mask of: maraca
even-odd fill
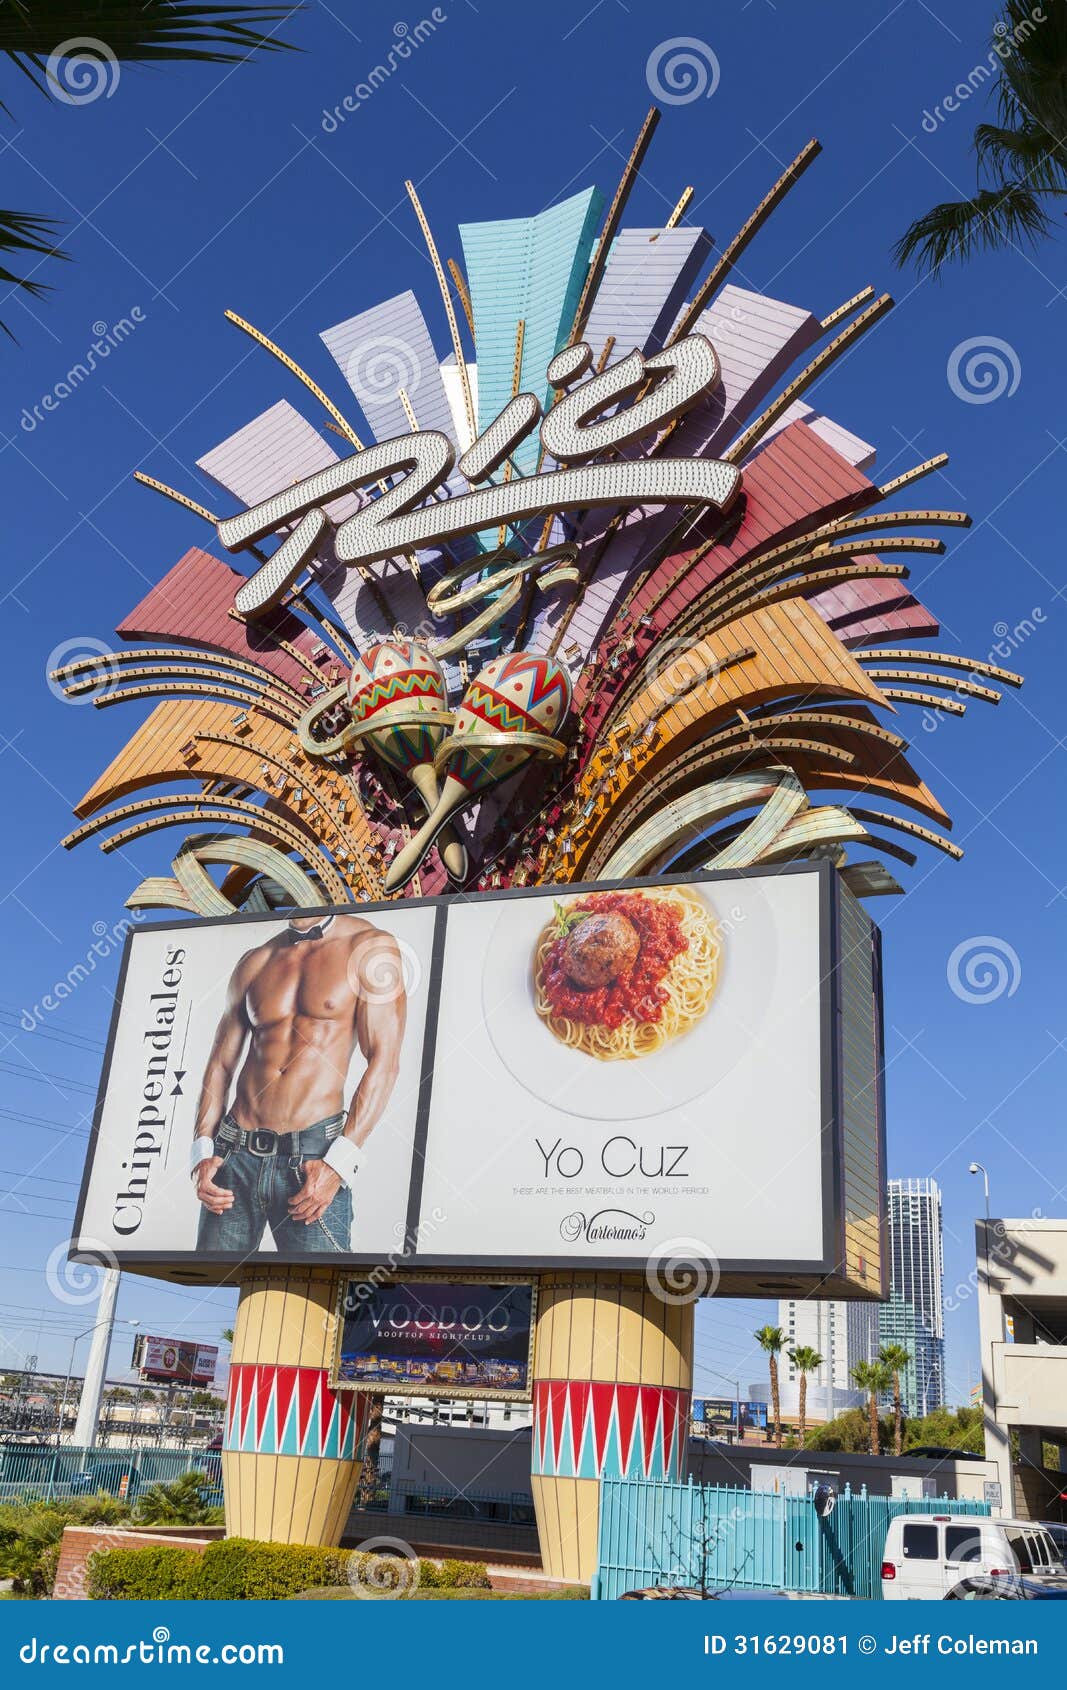
[[[351,721],[343,736],[346,750],[360,739],[384,763],[407,778],[418,792],[429,815],[435,813],[440,797],[434,759],[454,719],[447,707],[446,679],[438,661],[414,641],[397,639],[368,646],[354,665],[348,679],[347,698]],[[451,828],[445,828],[437,844],[448,877],[461,883],[469,873],[466,848]]]
[[[561,758],[567,748],[557,736],[571,705],[570,675],[553,658],[521,650],[495,658],[471,681],[456,715],[452,733],[437,750],[435,761],[441,780],[440,796],[423,827],[394,859],[384,881],[386,892],[398,890],[415,872],[451,814],[467,806],[478,791],[512,773],[532,756]]]

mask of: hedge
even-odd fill
[[[391,1558],[331,1548],[296,1546],[232,1538],[209,1544],[202,1553],[176,1545],[99,1549],[88,1559],[87,1592],[91,1598],[107,1600],[146,1600],[162,1598],[197,1600],[286,1599],[312,1588],[358,1585],[387,1594],[390,1587]],[[485,1566],[461,1561],[444,1561],[440,1566],[424,1560],[417,1561],[418,1577],[406,1591],[413,1563],[396,1556],[396,1581],[401,1593],[415,1595],[420,1588],[490,1588]]]

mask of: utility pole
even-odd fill
[[[76,1447],[87,1448],[95,1444],[100,1406],[113,1327],[120,1277],[118,1269],[103,1269],[97,1314],[98,1320],[93,1332],[75,1427],[74,1442]]]

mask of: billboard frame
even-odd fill
[[[844,1191],[845,1125],[843,1099],[844,1058],[839,995],[840,911],[844,889],[837,870],[828,860],[806,860],[725,870],[691,870],[678,874],[509,888],[477,895],[493,902],[674,886],[710,886],[729,881],[797,876],[814,877],[819,885],[819,1066],[823,1104],[821,1139],[822,1248],[819,1257],[770,1263],[749,1258],[721,1259],[700,1264],[717,1275],[719,1295],[775,1296],[794,1289],[821,1290],[864,1300],[884,1300],[885,1291],[866,1291],[847,1278]],[[451,900],[446,896],[340,905],[322,904],[277,915],[372,915],[429,907],[435,910],[423,1059],[412,1154],[403,1254],[389,1257],[390,1268],[477,1274],[567,1272],[580,1276],[608,1273],[643,1274],[646,1260],[633,1257],[581,1257],[576,1255],[475,1257],[416,1253],[430,1108],[431,1083],[438,1028],[442,966]],[[124,989],[133,944],[140,934],[265,923],[263,912],[243,912],[233,915],[140,923],[126,933],[73,1228],[75,1239],[67,1259],[196,1284],[233,1284],[248,1267],[285,1266],[277,1251],[254,1251],[238,1259],[223,1253],[104,1250],[81,1244],[82,1227],[116,1042]],[[884,1010],[880,991],[881,969],[880,929],[872,920],[878,1103],[877,1160],[885,1172]],[[383,1265],[381,1256],[356,1251],[329,1260],[336,1272]],[[885,1253],[883,1228],[881,1276],[884,1287]]]
[[[339,1372],[344,1334],[345,1307],[347,1286],[359,1276],[341,1269],[336,1298],[337,1333],[329,1375],[329,1383],[332,1389],[366,1392],[373,1395],[422,1397],[432,1400],[496,1400],[518,1404],[529,1404],[533,1399],[534,1346],[539,1299],[539,1282],[536,1274],[498,1273],[484,1270],[439,1272],[425,1271],[421,1268],[408,1273],[399,1268],[391,1271],[402,1284],[433,1283],[507,1285],[529,1286],[531,1294],[529,1340],[527,1362],[527,1387],[521,1391],[463,1386],[450,1387],[445,1385],[364,1383],[340,1378]],[[374,1286],[375,1292],[387,1289],[384,1282]]]

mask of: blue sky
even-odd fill
[[[332,132],[322,121],[427,11],[311,4],[288,29],[305,51],[239,67],[124,68],[110,96],[82,106],[47,104],[13,69],[3,73],[0,155],[4,204],[63,217],[71,262],[40,269],[56,290],[42,302],[2,302],[20,344],[1,346],[0,489],[4,519],[3,925],[1,1187],[6,1192],[0,1260],[0,1369],[32,1352],[64,1372],[73,1336],[93,1323],[94,1303],[48,1277],[48,1255],[67,1236],[116,967],[114,950],[38,1033],[20,1033],[18,1020],[112,928],[134,883],[167,860],[167,838],[106,859],[91,843],[68,857],[57,848],[77,799],[135,726],[134,706],[98,712],[58,701],[45,681],[51,655],[63,642],[110,641],[115,624],[191,543],[212,544],[207,527],[131,482],[138,467],[218,506],[193,466],[197,456],[282,396],[319,421],[297,385],[222,319],[231,306],[273,335],[346,403],[318,331],[410,285],[417,292],[442,355],[448,339],[431,271],[402,184],[413,177],[444,254],[456,253],[458,222],[532,213],[595,181],[610,195],[650,100],[646,66],[665,41],[695,36],[719,66],[714,95],[666,106],[627,221],[652,224],[666,217],[687,182],[697,189],[689,213],[725,244],[786,163],[815,134],[825,152],[746,255],[737,282],[825,314],[868,283],[891,290],[899,305],[818,387],[814,403],[878,447],[881,479],[945,449],[949,469],[921,484],[916,503],[966,507],[975,520],[940,559],[913,558],[913,586],[942,619],[942,646],[984,658],[1017,627],[1025,690],[927,729],[912,706],[898,719],[917,765],[954,816],[961,864],[923,849],[903,899],[878,903],[885,934],[890,1173],[936,1176],[945,1192],[946,1283],[963,1286],[948,1317],[950,1392],[960,1401],[977,1378],[973,1224],[982,1193],[966,1167],[973,1156],[990,1168],[994,1213],[1063,1213],[1064,951],[1062,506],[1067,464],[1067,246],[1059,235],[1035,252],[982,257],[938,284],[892,268],[889,248],[914,214],[973,185],[972,126],[990,113],[978,95],[942,122],[924,118],[985,58],[993,6],[971,0],[688,4],[561,4],[559,0],[449,0],[421,47]],[[232,1317],[232,1293],[197,1294],[128,1279],[119,1310],[149,1329],[213,1338]],[[750,1333],[771,1308],[734,1302],[700,1309],[697,1390],[727,1390],[710,1370],[759,1379]],[[954,994],[946,970],[956,948],[983,934],[996,940],[1014,987],[977,1004]],[[948,365],[963,341],[993,338],[1014,390],[977,404],[954,392]],[[25,419],[101,332],[125,317],[136,326],[92,377],[30,429]],[[113,1372],[129,1360],[125,1337],[115,1342]]]

